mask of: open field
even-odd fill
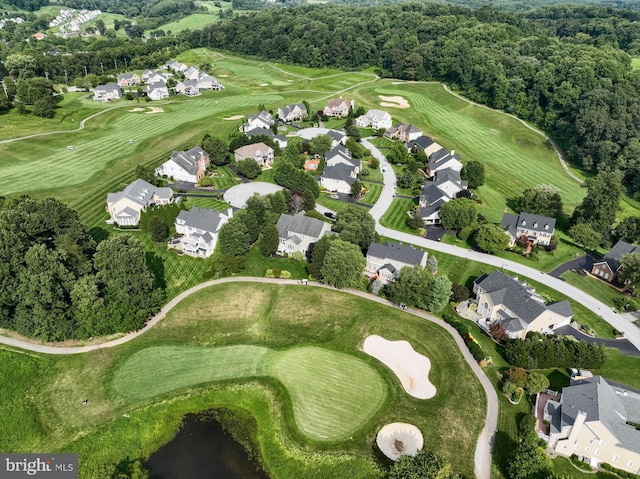
[[[216,11],[210,9],[212,13],[194,13],[183,18],[163,25],[154,30],[162,30],[167,33],[170,32],[173,34],[178,33],[184,30],[196,30],[208,25],[219,21],[219,17],[217,13],[220,9],[214,7]],[[147,35],[153,30],[148,30]]]
[[[241,290],[233,283],[203,289],[183,301],[150,332],[125,345],[81,355],[52,357],[0,351],[2,362],[12,366],[1,370],[0,378],[12,384],[8,395],[0,391],[0,409],[13,413],[0,415],[0,427],[5,431],[21,427],[19,434],[1,435],[0,444],[4,451],[73,450],[81,453],[81,478],[95,478],[126,456],[141,460],[170,439],[184,414],[219,407],[245,410],[256,418],[258,445],[268,470],[274,479],[294,477],[334,478],[338,477],[381,478],[372,448],[376,432],[384,424],[394,421],[410,422],[422,429],[426,446],[442,451],[461,473],[472,475],[474,445],[483,423],[484,397],[480,386],[449,335],[438,326],[394,309],[340,292],[307,287],[243,283]],[[431,379],[439,393],[431,400],[416,400],[405,393],[395,375],[376,360],[359,351],[366,336],[376,333],[392,340],[408,339],[416,350],[432,360]],[[332,304],[332,308],[308,308],[321,302]],[[266,373],[270,376],[262,380],[255,377]]]
[[[632,58],[631,60],[631,64],[633,69],[640,69],[640,58]]]

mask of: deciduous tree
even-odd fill
[[[484,184],[485,178],[485,171],[484,166],[481,162],[475,161],[470,161],[465,163],[460,172],[461,179],[467,181],[469,188],[475,189]]]
[[[445,229],[450,230],[457,231],[467,227],[474,227],[477,225],[478,207],[475,201],[465,198],[456,198],[445,203],[440,207],[439,216],[442,224]]]
[[[327,283],[339,288],[358,287],[362,282],[364,269],[366,262],[358,245],[339,239],[331,241],[323,262],[322,271],[322,276]]]
[[[345,209],[338,213],[336,222],[332,229],[340,234],[340,238],[355,244],[359,246],[362,250],[366,250],[373,241],[375,233],[375,221],[366,210],[355,205],[348,205]]]
[[[534,188],[529,188],[525,189],[521,197],[517,199],[518,211],[536,214],[544,216],[558,218],[562,213],[562,201],[559,189],[554,186],[548,185],[539,185]]]
[[[481,225],[476,236],[476,242],[479,248],[486,252],[493,254],[497,253],[499,251],[506,249],[508,245],[508,238],[501,226],[490,223]]]

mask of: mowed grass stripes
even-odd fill
[[[288,392],[295,422],[301,433],[310,439],[318,441],[334,441],[347,439],[372,418],[382,407],[387,396],[387,387],[381,376],[367,362],[345,353],[314,347],[300,347],[279,351],[263,347],[247,345],[236,345],[209,348],[181,346],[168,346],[147,348],[136,353],[117,369],[112,380],[112,389],[119,396],[131,403],[186,388],[217,381],[247,378],[272,377],[279,381]]]

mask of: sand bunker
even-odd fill
[[[391,423],[382,427],[376,438],[376,442],[381,451],[389,458],[395,461],[402,455],[415,456],[423,447],[423,436],[419,429],[413,425],[405,423]]]
[[[129,112],[139,112],[144,111],[144,108],[140,108],[139,107],[129,110]]]
[[[222,75],[218,75],[218,77],[225,78],[229,76],[225,74],[220,74]]]
[[[245,117],[242,115],[235,115],[230,117],[224,118],[222,119],[224,120],[235,120],[242,119]]]
[[[363,351],[382,362],[395,373],[407,393],[419,399],[429,399],[436,395],[436,388],[429,380],[428,376],[431,366],[430,360],[425,356],[416,352],[408,341],[389,341],[377,335],[373,335],[366,338],[363,345]]]
[[[398,108],[405,109],[410,107],[409,103],[404,97],[400,96],[385,96],[379,95],[379,97],[382,101],[380,104],[381,106]]]
[[[150,109],[151,111],[146,112],[147,114],[160,113],[164,112],[163,108],[157,107],[150,107]]]
[[[267,86],[270,84],[266,83],[262,83],[262,84],[259,85],[261,86]]]

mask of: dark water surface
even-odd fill
[[[229,435],[224,433],[223,429],[215,419],[191,414],[185,417],[181,428],[177,434],[170,442],[153,453],[145,465],[151,479],[270,479],[265,473],[261,472],[258,465],[250,459],[244,448]]]

